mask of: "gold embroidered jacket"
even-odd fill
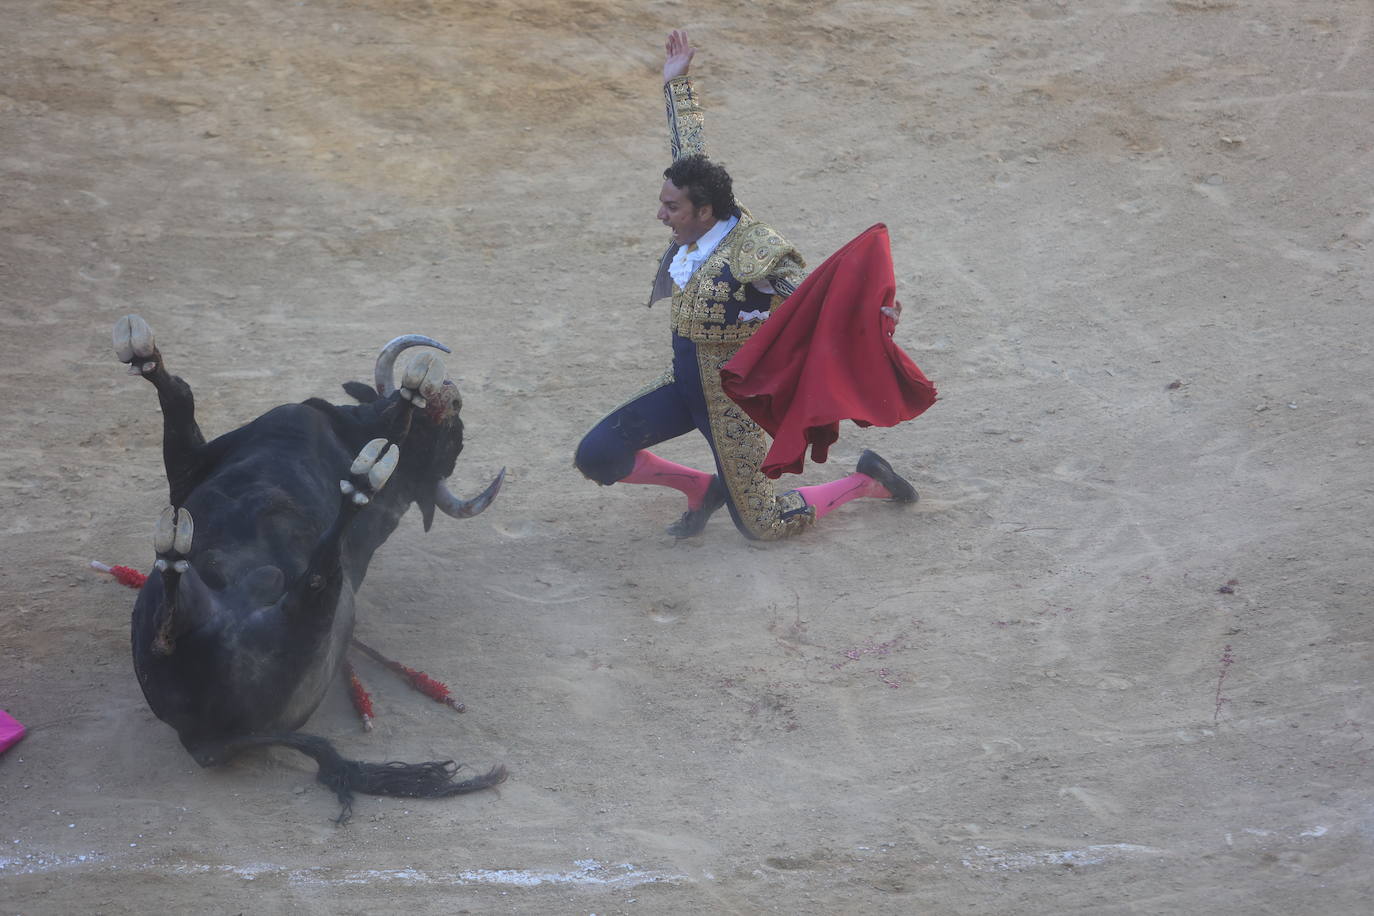
[[[759,327],[769,311],[792,293],[805,276],[805,262],[795,248],[770,226],[755,219],[747,210],[740,206],[739,222],[691,276],[685,287],[672,286],[671,326],[674,333],[697,342],[743,343]],[[670,136],[670,148],[673,158],[696,153],[705,154],[703,131],[704,118],[688,76],[678,77],[664,85]],[[676,249],[670,248],[661,266],[660,277]],[[772,287],[773,293],[763,292],[754,284],[761,281]]]

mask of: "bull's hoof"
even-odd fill
[[[164,510],[155,526],[154,535],[154,546],[157,557],[155,567],[163,573],[170,569],[177,573],[184,573],[190,565],[185,558],[191,550],[194,534],[194,523],[188,509],[168,506]]]
[[[184,508],[168,506],[159,517],[154,530],[154,547],[157,557],[154,566],[162,578],[164,596],[159,612],[161,619],[154,634],[150,648],[155,655],[166,656],[173,654],[178,633],[184,629],[184,622],[177,613],[177,595],[181,576],[191,568],[187,558],[192,547],[194,536],[194,524],[191,514]]]
[[[116,321],[113,330],[113,344],[116,355],[121,362],[128,364],[130,374],[146,375],[156,370],[159,356],[153,331],[146,321],[137,315],[127,315]]]
[[[442,387],[447,377],[446,368],[441,358],[434,354],[426,352],[419,354],[408,364],[401,381],[399,392],[402,397],[418,408],[423,409],[427,406],[428,401],[436,395]]]
[[[397,466],[400,452],[399,445],[389,443],[385,438],[376,438],[366,444],[350,466],[349,473],[353,480],[340,480],[340,489],[344,496],[351,499],[354,505],[359,507],[366,506],[374,495],[384,487]]]

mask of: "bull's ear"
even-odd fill
[[[423,493],[416,498],[416,503],[420,510],[422,517],[424,529],[427,533],[430,529],[434,518],[436,503],[432,488],[427,492]]]
[[[373,403],[379,399],[379,395],[373,387],[357,381],[347,381],[342,386],[345,392],[361,403],[366,404]]]

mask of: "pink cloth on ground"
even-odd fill
[[[0,710],[0,753],[2,753],[21,739],[26,733],[25,727],[6,713],[4,710]]]

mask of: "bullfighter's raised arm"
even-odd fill
[[[703,131],[704,115],[698,103],[688,73],[690,63],[696,49],[691,46],[686,31],[674,30],[668,37],[665,48],[666,54],[663,72],[666,109],[669,131],[671,158],[675,160],[684,155],[706,154]]]

